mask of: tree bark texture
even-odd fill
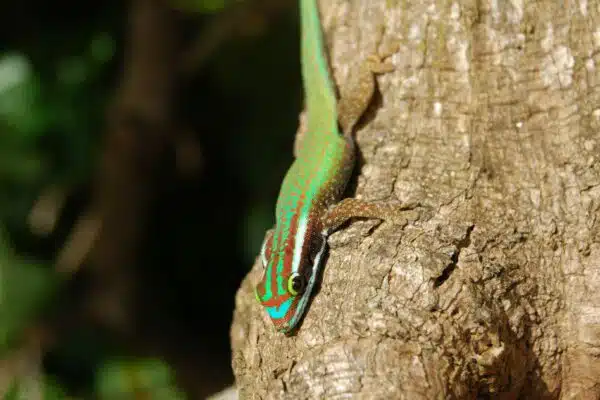
[[[262,271],[258,260],[238,291],[232,331],[233,365],[241,398],[290,399],[323,398],[422,399],[473,399],[481,396],[502,399],[600,399],[600,129],[600,1],[560,1],[321,0],[320,7],[336,82],[345,82],[350,64],[398,41],[400,46],[390,59],[396,71],[376,77],[380,94],[356,132],[362,160],[351,195],[374,201],[419,202],[431,211],[418,213],[403,226],[386,222],[356,221],[329,237],[330,250],[319,289],[296,336],[288,337],[276,332],[251,292]]]

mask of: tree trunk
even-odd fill
[[[600,205],[600,64],[600,0],[558,2],[554,0],[522,1],[320,0],[320,7],[336,82],[343,82],[350,64],[398,40],[400,46],[390,59],[396,71],[377,77],[380,94],[355,133],[362,160],[351,195],[374,201],[418,202],[432,208],[402,227],[388,222],[356,221],[329,238],[330,249],[320,287],[296,336],[288,337],[276,332],[251,292],[261,273],[258,260],[238,291],[232,334],[233,365],[241,398],[343,398],[408,399],[459,398],[596,399],[600,397],[600,227],[597,216]]]
[[[135,323],[133,297],[135,282],[131,267],[136,263],[138,249],[147,221],[147,213],[158,185],[157,167],[167,150],[174,129],[170,107],[177,82],[176,66],[179,44],[176,13],[169,9],[163,0],[133,0],[131,4],[130,37],[122,83],[112,113],[95,192],[94,213],[98,215],[101,227],[90,256],[96,285],[93,297],[93,309],[98,321],[120,332],[130,334]]]

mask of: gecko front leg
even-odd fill
[[[364,113],[372,99],[376,88],[375,75],[392,72],[396,69],[391,62],[382,62],[380,55],[373,54],[364,60],[351,70],[348,77],[344,83],[339,85],[340,99],[337,106],[338,120],[344,134],[347,136],[351,135],[356,124]],[[385,54],[387,56],[392,54]]]
[[[339,123],[348,141],[353,141],[352,133],[356,124],[362,116],[372,100],[376,86],[375,75],[392,72],[395,68],[391,62],[383,62],[381,58],[389,56],[396,52],[399,44],[394,43],[383,56],[372,54],[351,70],[348,79],[339,87],[340,97],[337,108]],[[350,218],[364,218],[385,220],[400,225],[404,225],[412,218],[406,214],[406,210],[410,210],[420,206],[416,204],[403,204],[399,202],[390,202],[376,203],[354,198],[346,198],[330,208],[321,219],[324,237],[336,230]]]

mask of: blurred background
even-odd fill
[[[274,223],[273,212],[280,182],[292,159],[293,140],[302,103],[299,69],[296,1],[290,0],[146,0],[83,2],[25,0],[0,4],[0,352],[0,399],[202,399],[233,384],[228,334],[237,288],[257,256],[265,231]]]

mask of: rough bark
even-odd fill
[[[432,207],[432,212],[403,226],[359,220],[330,238],[330,253],[319,290],[297,335],[290,338],[275,332],[251,292],[261,272],[257,261],[238,292],[232,335],[233,365],[242,398],[338,398],[352,395],[362,398],[474,398],[478,397],[543,399],[564,398],[595,399],[600,397],[600,235],[597,215],[600,204],[600,88],[600,1],[447,1],[321,0],[320,4],[336,80],[342,83],[350,63],[388,41],[400,41],[400,48],[391,59],[397,70],[377,78],[381,96],[356,134],[363,160],[353,195],[372,200],[418,202]]]

